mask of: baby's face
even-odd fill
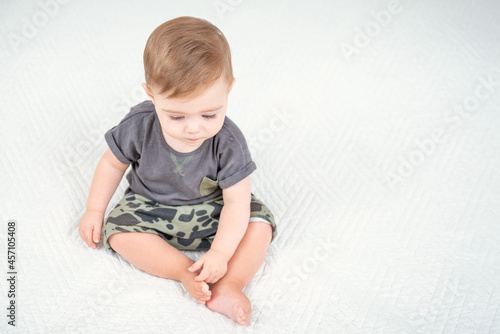
[[[221,77],[211,86],[196,97],[169,98],[164,95],[153,94],[152,96],[155,107],[161,126],[164,138],[171,148],[179,152],[192,152],[202,145],[204,141],[216,135],[220,130],[224,122],[228,101],[228,95],[232,85],[228,88],[227,82]]]

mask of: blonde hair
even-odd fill
[[[195,94],[208,87],[223,75],[229,85],[233,80],[233,76],[229,44],[223,34],[216,26],[205,20],[192,17],[178,17],[164,23],[155,29],[147,41],[143,56],[146,82],[150,87],[154,87],[161,94],[168,93],[169,97],[181,97]]]

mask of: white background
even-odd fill
[[[500,57],[499,2],[491,1],[294,1],[67,1],[0,1],[0,184],[1,258],[7,258],[7,221],[17,220],[17,328],[7,327],[7,280],[1,279],[1,330],[40,333],[200,333],[329,333],[498,333],[500,329],[500,167]],[[164,21],[183,15],[203,17],[222,29],[230,44],[237,83],[230,97],[229,115],[246,135],[258,168],[253,175],[253,191],[275,211],[279,232],[261,269],[245,291],[253,304],[251,324],[246,329],[194,302],[177,283],[147,275],[101,247],[92,251],[78,237],[77,226],[84,209],[92,175],[106,146],[103,135],[135,104],[146,98],[139,85],[143,82],[142,52],[149,34]],[[117,201],[127,185],[123,182],[112,203]],[[8,272],[5,260],[1,260],[3,273]]]

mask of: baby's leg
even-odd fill
[[[228,270],[225,276],[212,286],[212,298],[207,302],[207,306],[214,311],[224,314],[242,325],[247,325],[250,319],[251,307],[250,301],[241,291],[250,281],[258,270],[264,259],[272,236],[272,229],[269,224],[261,222],[254,222],[249,224],[246,232],[236,251],[228,264]]]
[[[108,241],[112,248],[129,262],[138,268],[153,275],[176,280],[181,281],[190,294],[201,303],[203,304],[210,299],[211,293],[206,282],[197,282],[193,279],[199,274],[190,272],[186,269],[195,262],[169,244],[157,235],[151,233],[131,232],[124,232],[114,234],[109,237]]]

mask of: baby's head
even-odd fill
[[[166,94],[171,98],[193,96],[197,95],[210,86],[219,78],[224,78],[229,88],[233,81],[233,75],[229,45],[223,34],[217,27],[205,20],[192,17],[179,17],[166,22],[155,29],[148,39],[144,52],[144,63],[146,84],[157,94]]]
[[[227,40],[219,29],[207,21],[191,17],[180,17],[164,23],[154,30],[147,42],[144,53],[144,63],[146,84],[142,85],[153,102],[158,116],[165,139],[170,146],[179,151],[189,152],[197,148],[207,139],[218,133],[224,122],[228,99],[228,95],[235,81],[233,76],[230,50]]]

